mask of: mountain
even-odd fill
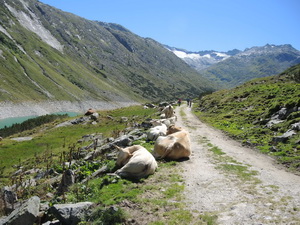
[[[212,90],[212,83],[200,76],[198,72],[193,69],[157,42],[149,38],[142,38],[120,25],[88,20],[60,10],[35,0],[0,0],[0,102],[47,101],[51,100],[60,101],[84,101],[88,100],[105,101],[138,101],[170,99],[187,96],[196,96],[200,93]]]
[[[212,65],[222,61],[242,51],[235,49],[231,51],[225,52],[218,52],[213,50],[205,51],[193,52],[165,45],[166,48],[171,51],[177,56],[182,59],[188,64],[192,67],[199,71],[201,71],[211,66]]]
[[[208,122],[214,126],[225,131],[239,140],[244,144],[254,146],[263,152],[278,157],[279,161],[299,172],[300,154],[300,94],[300,63],[286,70],[278,75],[254,79],[232,89],[221,90],[205,96],[200,99],[198,109],[201,119]]]
[[[290,45],[270,45],[268,44],[262,47],[256,47],[248,48],[243,51],[235,50],[227,52],[206,51],[195,53],[188,52],[171,49],[175,54],[181,58],[192,67],[196,69],[205,77],[214,82],[218,83],[221,88],[231,88],[243,83],[254,78],[264,77],[278,74],[291,66],[300,63],[300,51],[297,50]]]

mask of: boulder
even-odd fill
[[[86,124],[89,120],[90,122],[90,117],[82,117],[74,119],[67,121],[66,121],[57,125],[56,128],[61,127],[69,126],[73,125],[82,124]]]
[[[300,122],[296,122],[298,123],[295,123],[291,125],[291,129],[296,131],[300,131]]]
[[[288,111],[287,108],[281,108],[278,112],[278,118],[281,119],[285,119],[287,116]]]
[[[298,111],[298,107],[293,107],[291,108],[281,108],[277,113],[279,119],[286,119],[291,113],[296,112]]]
[[[146,138],[147,136],[147,134],[141,130],[139,129],[134,129],[128,133],[128,135],[133,137],[134,140],[140,140],[138,139]]]
[[[144,105],[147,107],[150,108],[155,108],[156,106],[154,104],[148,103]]]
[[[283,143],[287,142],[290,137],[296,134],[297,133],[293,130],[288,130],[288,131],[283,134],[284,135],[274,137],[272,138],[272,142],[275,143],[281,142]]]
[[[111,144],[106,144],[100,147],[97,147],[96,150],[93,151],[88,153],[84,158],[84,160],[92,160],[105,153],[106,152],[111,150],[112,148]]]
[[[130,146],[135,139],[134,138],[132,135],[122,135],[122,136],[114,140],[112,144],[119,146],[126,147],[126,146]]]
[[[152,123],[149,121],[151,120],[142,122],[140,126],[145,129],[150,129],[148,128],[152,127]]]
[[[56,204],[51,207],[48,212],[53,215],[64,225],[76,225],[85,219],[86,216],[89,215],[93,204],[92,202],[78,202],[80,203],[70,204]]]
[[[71,170],[66,170],[63,174],[60,185],[59,186],[58,190],[58,194],[61,194],[67,191],[69,186],[75,183],[75,176],[73,171]]]
[[[73,124],[74,125],[87,123],[90,119],[89,117],[81,117],[77,119],[75,119],[70,121],[72,125]]]
[[[284,120],[276,119],[277,118],[273,119],[275,118],[271,119],[268,123],[267,121],[266,127],[270,128],[274,125],[284,122]]]
[[[3,225],[33,225],[37,219],[37,218],[39,214],[40,202],[40,198],[36,196],[33,196],[18,208],[16,209],[8,216],[1,221]]]
[[[161,102],[160,104],[159,102],[159,107],[165,107],[171,103],[165,102]]]
[[[2,191],[2,193],[4,204],[4,210],[6,214],[8,214],[12,212],[16,207],[17,200],[17,196],[15,192],[13,191],[11,187],[5,186]]]
[[[272,146],[268,149],[272,152],[279,152],[280,150],[275,147],[276,146]]]
[[[121,117],[121,122],[123,123],[128,122],[129,118],[128,120],[128,117]]]
[[[92,120],[97,120],[99,118],[99,114],[96,112],[92,114],[90,115],[92,116],[90,116]]]

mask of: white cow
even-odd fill
[[[165,136],[167,132],[167,127],[166,125],[162,123],[163,124],[158,125],[154,127],[150,128],[147,134],[147,140],[151,141],[155,141],[159,136]]]
[[[157,168],[157,163],[155,159],[151,153],[146,149],[143,147],[139,145],[134,145],[123,149],[115,145],[115,147],[119,149],[119,152],[116,164],[121,168],[116,171],[115,173],[120,176],[125,178],[129,178],[140,179],[146,177],[151,174],[155,174],[154,173]]]
[[[164,124],[168,127],[172,126],[170,125],[175,125],[175,123],[177,120],[176,116],[172,116],[174,117],[171,117],[167,119],[154,119],[149,122],[153,125],[151,126],[157,126],[163,124]]]

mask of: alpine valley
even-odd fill
[[[96,21],[91,21],[63,11],[42,3],[37,0],[0,0],[0,119],[10,117],[36,115],[64,111],[74,111],[81,112],[89,107],[109,109],[137,104],[148,101],[157,102],[164,100],[174,100],[178,98],[193,98],[223,88],[231,88],[253,78],[275,75],[300,62],[300,52],[290,45],[254,47],[241,51],[236,49],[228,52],[207,51],[191,52],[166,46],[152,39],[138,36],[121,25]]]

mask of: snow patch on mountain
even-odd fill
[[[189,54],[185,52],[181,51],[174,50],[173,53],[179,57],[179,58],[183,58],[198,59],[202,57],[198,54],[192,54],[194,53]]]
[[[219,57],[224,58],[221,60],[224,60],[229,57],[230,57],[230,56],[224,53],[218,52],[214,52],[214,54],[215,54]]]
[[[225,53],[213,51],[207,51],[202,54],[199,52],[190,52],[183,50],[172,48],[167,47],[167,49],[171,51],[178,57],[182,59],[188,64],[197,70],[200,71],[214,64],[224,60],[230,57],[231,56]]]

